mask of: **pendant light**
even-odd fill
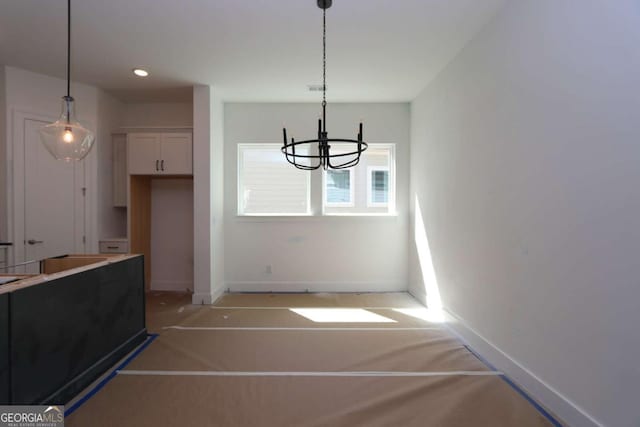
[[[94,134],[76,119],[74,99],[70,94],[71,38],[71,0],[67,0],[67,19],[67,93],[62,99],[61,114],[59,118],[56,122],[41,127],[39,131],[42,141],[47,150],[52,154],[55,159],[68,161],[75,160],[81,160],[88,154],[92,147],[94,142]]]
[[[317,0],[317,6],[323,10],[323,81],[322,90],[323,94],[322,109],[322,116],[318,121],[318,130],[317,139],[296,141],[292,138],[288,143],[286,128],[283,128],[284,145],[281,149],[287,161],[298,169],[307,170],[314,170],[321,167],[325,170],[332,169],[344,169],[352,167],[358,164],[361,154],[367,149],[368,145],[363,139],[363,126],[360,122],[357,139],[344,139],[328,138],[326,127],[326,11],[332,4],[332,0]],[[333,150],[330,144],[334,142],[340,144],[339,148]]]

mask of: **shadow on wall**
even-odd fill
[[[431,251],[418,196],[415,194],[415,211],[414,240],[416,247],[426,299],[426,303],[430,313],[430,317],[435,321],[444,322],[444,317],[442,311],[442,302],[433,263]]]

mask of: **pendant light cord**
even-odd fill
[[[68,14],[67,19],[68,17],[67,36],[67,97],[70,97],[70,78],[71,56],[71,0],[68,0]]]

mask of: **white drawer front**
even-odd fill
[[[128,242],[124,241],[99,241],[99,247],[100,253],[128,253]]]

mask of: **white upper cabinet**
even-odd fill
[[[193,175],[192,144],[192,135],[189,133],[168,133],[161,136],[160,150],[161,154],[161,162],[160,166],[162,173],[176,174],[181,175]]]
[[[193,171],[192,162],[192,133],[130,133],[128,137],[128,162],[129,174],[138,175],[192,175]]]
[[[162,134],[156,134],[136,133],[134,134],[129,134],[127,143],[128,149],[128,162],[129,174],[143,175],[160,174],[160,146]]]

